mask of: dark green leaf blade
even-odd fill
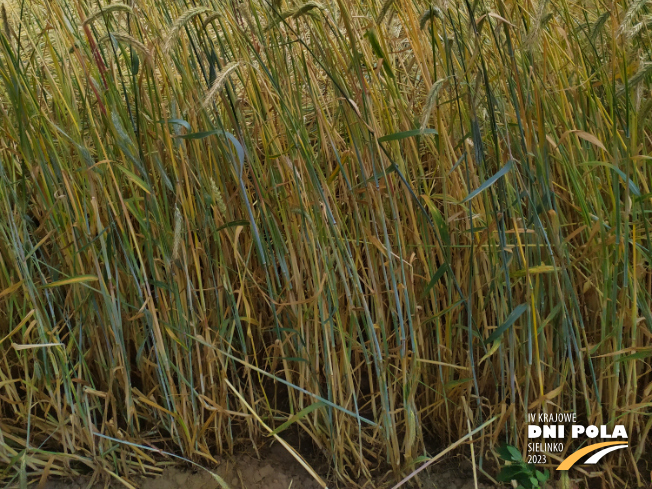
[[[527,310],[528,306],[525,302],[516,307],[510,314],[504,323],[497,328],[485,341],[485,345],[491,343],[499,338],[523,313]]]
[[[473,191],[465,198],[460,202],[463,203],[468,202],[492,185],[499,179],[508,173],[512,169],[513,165],[513,160],[510,160],[507,164],[502,167],[498,172],[491,177],[486,180],[480,187]]]
[[[420,135],[433,134],[439,134],[435,129],[427,128],[422,130],[420,129],[415,129],[402,132],[395,133],[378,138],[379,143],[399,140],[411,137]]]

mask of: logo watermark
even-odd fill
[[[567,444],[575,440],[582,440],[589,443],[566,457],[559,465],[556,470],[568,470],[579,461],[590,454],[593,454],[582,463],[585,464],[596,464],[607,454],[620,449],[628,447],[628,435],[623,425],[615,425],[612,429],[605,425],[586,425],[578,423],[576,413],[561,412],[557,413],[528,413],[527,440],[527,462],[533,464],[548,464],[548,454],[557,453],[563,453]],[[566,429],[569,424],[571,429]],[[600,441],[596,443],[591,440]]]

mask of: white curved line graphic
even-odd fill
[[[613,451],[623,448],[627,447],[629,445],[614,445],[616,446],[611,446],[598,451],[588,459],[586,460],[585,464],[595,464],[604,456]]]

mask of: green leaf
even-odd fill
[[[535,475],[539,482],[544,483],[548,480],[549,476],[547,468],[544,472],[538,471],[540,470],[535,471]]]
[[[129,170],[122,166],[118,164],[114,164],[115,167],[119,169],[122,173],[126,175],[129,180],[130,180],[146,192],[146,193],[151,194],[151,191],[149,187],[146,182],[145,182],[139,177]]]
[[[459,385],[461,385],[471,381],[473,379],[469,378],[462,378],[464,379],[459,379],[448,382],[444,386],[446,390],[452,389],[453,388]]]
[[[448,270],[448,263],[444,263],[439,267],[422,293],[420,298],[424,298],[435,284],[441,279]]]
[[[159,121],[157,122],[162,123],[167,123],[177,125],[179,125],[185,128],[186,130],[191,131],[191,127],[190,124],[186,121],[182,119],[177,118],[173,118],[171,119],[167,119]]]
[[[522,456],[520,452],[516,447],[509,445],[508,444],[507,449],[512,457],[511,460],[515,462],[522,461]]]
[[[515,465],[510,465],[504,466],[496,477],[498,481],[503,482],[509,482],[512,480],[517,480],[520,482],[523,477],[527,477],[527,473],[524,469],[522,465],[517,464]]]
[[[461,201],[462,204],[469,201],[485,190],[492,185],[499,179],[509,172],[513,166],[513,160],[510,160],[506,165],[501,168],[498,172],[484,182],[480,187],[469,194],[466,198]]]
[[[422,463],[430,461],[433,458],[423,455],[416,458],[409,463],[409,466],[414,466],[422,464]]]
[[[379,143],[392,141],[399,140],[411,137],[420,135],[433,134],[439,134],[436,130],[430,128],[422,129],[415,129],[402,132],[395,133],[378,138]]]
[[[393,173],[398,170],[394,163],[392,163],[382,172],[374,172],[374,175],[368,178],[354,187],[356,189],[365,187],[368,183],[376,180],[380,180]],[[339,167],[337,171],[339,174]]]
[[[232,221],[221,226],[215,230],[218,232],[224,229],[232,227],[243,226],[249,226],[250,222],[246,220],[235,220],[237,221]]]
[[[503,444],[495,448],[496,452],[500,458],[506,461],[511,461],[511,455],[508,449],[506,444]]]
[[[428,208],[431,212],[436,225],[443,243],[447,248],[451,246],[451,241],[447,223],[440,211],[436,206],[432,199],[428,197],[429,198],[424,199]]]
[[[528,306],[525,302],[516,307],[508,317],[505,322],[501,325],[485,340],[485,344],[488,344],[500,338],[503,333],[527,310]]]
[[[135,52],[132,54],[131,65],[131,71],[132,75],[137,75],[139,71],[140,61],[138,56]]]
[[[154,280],[151,281],[152,285],[154,285],[154,286],[165,290],[170,291],[170,287],[165,282]]]
[[[643,350],[636,353],[621,357],[616,360],[616,362],[620,362],[634,360],[638,360],[646,358],[652,356],[652,350],[647,349],[649,350]]]
[[[229,132],[218,129],[200,132],[199,132],[176,136],[177,137],[182,139],[195,140],[203,139],[212,135],[223,135],[227,137],[232,143],[236,149],[241,168],[244,162],[244,150],[242,146],[238,140]]]
[[[175,136],[182,139],[193,140],[198,140],[203,139],[212,135],[221,134],[225,131],[219,130],[210,130],[208,131],[204,131],[192,133],[181,135]]]
[[[589,161],[580,164],[586,166],[603,166],[612,170],[615,171],[628,186],[631,193],[637,197],[641,196],[640,190],[636,184],[631,180],[627,177],[625,173],[614,165],[610,163],[599,161]]]
[[[120,118],[118,111],[114,110],[111,114],[111,119],[115,130],[116,142],[118,146],[124,154],[133,164],[144,177],[146,172],[141,162],[137,156],[138,150],[130,136],[125,129]]]
[[[369,41],[373,50],[377,57],[383,60],[383,66],[386,72],[391,78],[395,78],[395,77],[388,59],[378,39],[377,32],[375,28],[371,28],[364,35]]]
[[[322,407],[326,405],[320,401],[313,403],[303,409],[298,413],[292,416],[286,421],[274,430],[270,435],[275,435],[283,431],[297,421],[301,419],[316,409],[317,409]]]

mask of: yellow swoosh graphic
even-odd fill
[[[627,445],[627,442],[617,441],[612,442],[606,442],[594,444],[585,447],[575,452],[568,457],[560,464],[556,470],[568,470],[580,459],[584,456],[590,453],[605,447],[615,445]]]

